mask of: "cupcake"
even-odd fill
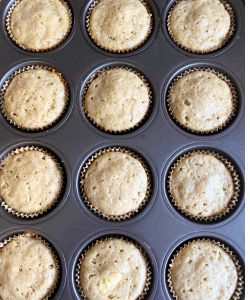
[[[91,37],[96,44],[107,51],[122,53],[132,51],[138,48],[145,43],[149,36],[151,31],[152,15],[145,3],[140,0],[100,0],[95,2],[93,6],[90,9],[87,19],[87,28]]]
[[[17,45],[26,50],[34,52],[41,52],[50,50],[60,45],[68,37],[72,24],[72,18],[71,11],[67,3],[62,0],[20,0],[15,2],[8,13],[7,22],[7,28],[10,36]]]
[[[67,108],[68,100],[68,87],[66,82],[63,78],[61,74],[52,69],[50,70],[42,66],[37,66],[21,70],[16,72],[4,88],[3,93],[2,106],[3,112],[9,122],[22,129],[28,131],[39,131],[49,127],[56,123],[62,116]]]
[[[174,205],[183,213],[188,216],[197,220],[209,220],[226,215],[235,207],[238,200],[238,195],[239,181],[238,176],[230,163],[226,159],[215,153],[207,151],[195,151],[184,155],[173,165],[168,181],[169,194]]]
[[[178,45],[191,52],[196,53],[209,53],[221,48],[229,41],[234,31],[234,20],[232,8],[226,3],[220,0],[188,0],[184,1],[182,0],[177,2],[175,6],[171,10],[168,17],[168,30],[172,38]]]
[[[226,126],[235,113],[236,99],[236,94],[229,80],[212,70],[201,70],[193,69],[177,77],[170,88],[168,98],[168,107],[170,113],[176,122],[186,129],[196,133],[212,133]]]
[[[62,191],[63,178],[62,171],[57,161],[48,153],[33,147],[28,147],[17,149],[11,153],[1,162],[0,171],[0,198],[4,207],[10,212],[19,216],[26,217],[32,217],[45,212],[53,206],[58,201]]]
[[[146,259],[143,253],[132,243],[120,238],[113,238],[99,241],[87,250],[86,251],[81,260],[78,273],[78,284],[83,296],[90,300],[95,300],[100,299],[104,300],[113,299],[125,299],[130,300],[143,299],[142,295],[146,294],[148,275],[148,268]]]
[[[240,298],[233,298],[238,286],[238,271],[231,252],[226,248],[214,241],[204,239],[202,240],[195,240],[183,246],[177,253],[172,260],[169,267],[168,279],[170,287],[175,299],[195,300],[206,299],[215,300],[220,299],[227,300]]]
[[[132,70],[118,67],[105,70],[97,74],[90,82],[83,97],[83,108],[85,113],[92,123],[105,131],[115,133],[120,133],[131,130],[140,125],[142,121],[144,121],[150,109],[151,99],[151,91],[146,81]]]
[[[149,180],[148,170],[144,162],[133,154],[121,149],[119,150],[112,149],[101,151],[93,156],[85,167],[82,176],[81,185],[82,195],[85,201],[94,212],[110,220],[121,220],[131,217],[141,209],[148,201],[151,188]]]
[[[57,259],[47,243],[40,238],[31,233],[26,233],[11,237],[1,245],[0,252],[0,298],[4,300],[19,299],[19,300],[44,299],[48,299],[50,295],[52,295],[57,285],[60,274],[60,272]]]

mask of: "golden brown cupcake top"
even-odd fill
[[[23,300],[42,300],[52,292],[55,287],[59,274],[54,256],[51,250],[40,240],[35,237],[33,237],[26,235],[19,235],[10,241],[0,249],[0,298],[4,300],[12,300],[16,299]]]
[[[226,211],[234,192],[234,185],[230,172],[223,162],[216,158],[213,154],[199,153],[194,152],[190,155],[188,155],[180,160],[174,168],[170,178],[170,192],[177,206],[186,213],[196,217],[208,217],[220,214],[225,210]]]
[[[56,122],[64,113],[68,99],[65,83],[60,74],[54,71],[47,70],[40,67],[24,71],[16,75],[10,82],[5,92],[3,99],[3,106],[4,112],[8,119],[20,128],[28,130],[37,130],[45,128]]]
[[[150,91],[148,86],[142,78],[141,78],[131,70],[120,68],[114,68],[101,72],[90,84],[84,98],[84,108],[87,115],[91,120],[101,128],[107,131],[116,132],[120,132],[132,129],[144,119],[148,112],[150,104]]]
[[[236,289],[238,276],[236,267],[230,255],[221,247],[209,241],[193,241],[193,242],[185,246],[179,252],[175,258],[170,269],[170,275],[171,285],[177,298],[177,299],[194,300],[208,299],[211,300],[230,300]]]
[[[23,48],[32,51],[46,51],[59,45],[68,35],[71,28],[71,13],[66,2],[59,0],[21,0],[15,7],[10,17],[10,30],[16,43]]]
[[[96,209],[100,211],[100,212],[109,216],[120,216],[138,210],[145,199],[148,186],[148,181],[145,169],[140,161],[129,154],[120,152],[109,152],[100,155],[91,163],[87,170],[83,180],[83,184],[84,192],[90,204]]]
[[[230,14],[229,14],[221,0],[181,0],[173,9],[171,13],[169,27],[170,33],[176,42],[191,51],[200,53],[211,52],[223,46],[229,35],[231,26]]]
[[[211,71],[193,71],[177,79],[174,83],[171,89],[169,97],[169,106],[174,117],[180,124],[194,131],[201,132],[207,132],[215,130],[226,124],[226,123],[230,118],[234,108],[233,105],[233,97],[232,92],[227,82],[220,78]]]
[[[151,30],[151,15],[145,5],[139,0],[99,0],[91,12],[89,24],[89,29],[92,39],[103,48],[112,52],[126,52],[134,50],[143,44],[147,39]]]
[[[58,164],[50,155],[39,150],[33,150],[21,151],[11,154],[3,161],[3,165],[0,169],[0,198],[12,209],[19,213],[31,214],[45,211],[52,206],[55,201],[57,200],[62,188],[62,174]]]
[[[147,266],[144,256],[136,246],[124,240],[116,238],[99,242],[89,250],[88,249],[86,255],[81,264],[80,275],[80,283],[86,297],[90,300],[98,300],[119,299],[136,300],[143,293],[147,278]]]

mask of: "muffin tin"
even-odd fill
[[[89,37],[84,22],[88,9],[93,1],[68,0],[73,12],[73,26],[70,34],[66,41],[56,49],[42,53],[30,53],[16,46],[9,37],[5,25],[5,21],[8,10],[14,1],[10,0],[2,0],[0,4],[1,26],[0,33],[0,89],[12,73],[21,68],[39,64],[53,67],[64,75],[69,84],[70,94],[70,102],[66,113],[55,126],[44,131],[36,133],[22,131],[13,126],[5,119],[4,115],[0,112],[0,160],[15,148],[26,145],[43,147],[58,156],[65,169],[65,190],[61,201],[50,211],[44,215],[29,220],[15,217],[0,207],[0,241],[19,232],[34,231],[50,242],[57,252],[61,260],[62,274],[61,282],[53,299],[81,299],[75,280],[75,270],[77,262],[83,250],[96,239],[107,236],[123,236],[140,244],[148,254],[151,260],[153,273],[151,289],[146,299],[173,299],[166,281],[166,272],[169,259],[176,248],[185,241],[197,237],[207,237],[221,241],[226,244],[235,251],[244,270],[244,2],[240,0],[229,0],[235,12],[237,27],[234,36],[226,46],[214,53],[203,55],[189,53],[178,47],[171,39],[166,28],[166,16],[174,1],[150,0],[148,2],[153,12],[153,29],[149,40],[140,48],[130,53],[122,54],[112,54],[97,47]],[[206,149],[216,151],[231,158],[240,176],[241,188],[240,201],[233,213],[221,222],[199,223],[182,216],[171,204],[166,188],[165,182],[168,170],[175,159],[184,153],[195,149]],[[129,220],[118,222],[109,221],[99,217],[89,210],[82,200],[79,187],[80,173],[85,162],[94,152],[109,147],[124,147],[133,150],[145,160],[151,169],[153,184],[153,189],[150,203],[138,214]],[[236,86],[240,104],[235,118],[225,129],[210,135],[195,135],[180,128],[172,119],[168,112],[166,102],[167,89],[177,74],[194,67],[208,67],[217,69],[228,76]],[[123,134],[108,134],[96,128],[82,112],[82,94],[90,76],[97,71],[111,66],[125,66],[133,68],[142,73],[152,86],[153,105],[150,115],[144,123],[134,131]],[[244,299],[244,291],[240,298]]]

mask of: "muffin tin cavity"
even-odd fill
[[[105,19],[105,22],[103,22],[103,26],[108,26],[110,32],[106,37],[114,44],[116,40],[115,31],[119,41],[119,35],[116,33],[122,32],[123,36],[125,34],[124,30],[128,30],[128,33],[131,37],[119,42],[119,47],[118,45],[114,47],[109,47],[95,35],[99,28],[95,28],[94,32],[92,27],[91,29],[91,21],[93,12],[97,6],[101,9],[106,7],[98,4],[104,0],[89,0],[83,8],[82,21],[82,31],[84,36],[87,41],[94,49],[103,53],[110,56],[128,56],[135,55],[147,48],[151,44],[155,38],[157,33],[159,22],[159,18],[157,8],[153,0],[146,1],[142,0],[130,0],[126,2],[126,5],[122,5],[124,9],[128,10],[134,5],[133,2],[136,3],[137,7],[140,7],[147,18],[147,27],[145,24],[144,27],[148,28],[148,32],[144,34],[143,39],[141,34],[137,36],[140,37],[136,43],[129,45],[125,45],[136,33],[136,28],[131,28],[131,24],[134,24],[134,22],[130,21],[130,29],[128,26],[120,29],[114,27],[112,30],[113,23],[115,24],[113,20],[118,20],[122,23],[125,19],[133,16],[127,12],[122,17],[122,10],[118,5],[116,12],[118,13],[116,18],[110,13],[114,11],[113,7],[110,11],[106,10],[106,14],[111,15]],[[107,1],[108,5],[112,6],[111,1]],[[113,21],[110,26],[109,19]],[[142,13],[140,13],[140,18],[142,18]],[[99,30],[103,30],[102,26]],[[115,0],[114,3],[117,4]],[[103,38],[104,34],[101,37]]]
[[[80,163],[79,170],[76,176],[77,184],[76,189],[76,193],[80,206],[86,209],[99,219],[103,219],[107,221],[119,223],[135,219],[141,215],[145,214],[153,204],[156,188],[156,182],[155,173],[145,157],[140,153],[130,148],[114,145],[110,145],[95,151]],[[115,164],[120,166],[116,169]],[[124,207],[126,201],[128,206]],[[99,197],[100,193],[104,197]],[[110,180],[107,178],[109,173]],[[99,181],[97,175],[100,177]]]
[[[1,195],[1,214],[5,217],[13,221],[32,222],[36,222],[41,219],[45,219],[57,211],[63,204],[69,190],[69,179],[68,168],[66,171],[65,163],[62,163],[61,157],[49,146],[39,143],[31,143],[30,142],[13,145],[1,153],[0,161],[1,183],[1,187],[3,190],[3,195]],[[54,198],[51,198],[51,202],[44,206],[41,202],[40,204],[43,209],[38,209],[39,205],[38,201],[40,196],[42,201],[42,191],[47,184],[51,184],[51,189],[47,189],[48,196],[47,194],[46,200],[53,196],[54,192]],[[27,199],[23,199],[19,194],[21,189],[27,190],[25,194]],[[10,174],[13,174],[13,178],[16,182],[10,184]],[[14,166],[15,160],[20,166],[19,170]],[[10,194],[4,188],[10,188]],[[46,170],[50,172],[46,177],[45,174]],[[30,204],[26,207],[25,207],[24,203]],[[30,198],[26,195],[30,192]],[[5,199],[5,195],[8,195],[8,199]],[[15,192],[14,185],[16,183],[16,190]],[[50,176],[49,183],[47,176]],[[32,186],[32,180],[34,180],[34,184]],[[41,164],[38,162],[41,158]],[[28,163],[24,163],[26,159]],[[38,189],[34,189],[36,185]],[[39,180],[43,180],[41,181],[38,185]],[[40,192],[41,194],[35,195]]]
[[[68,113],[70,105],[70,97],[71,97],[69,84],[68,82],[61,72],[46,64],[26,64],[14,71],[9,71],[2,81],[0,93],[0,102],[1,112],[3,116],[8,122],[12,126],[23,132],[30,133],[36,133],[43,132],[58,126]]]
[[[35,53],[46,52],[57,48],[66,41],[72,29],[73,18],[72,14],[72,10],[67,1],[63,0],[55,0],[51,1],[45,0],[44,1],[38,0],[31,1],[27,0],[16,0],[11,3],[7,11],[5,19],[5,24],[7,32],[11,40],[19,47],[24,50]],[[24,18],[19,18],[21,13]]]
[[[237,5],[235,5],[235,2],[231,0],[219,0],[225,9],[223,14],[228,14],[230,21],[230,25],[229,29],[225,35],[223,40],[219,43],[213,47],[206,49],[192,49],[186,46],[179,41],[175,36],[171,29],[171,17],[173,12],[178,4],[179,4],[184,0],[173,0],[168,2],[165,6],[162,16],[162,28],[166,38],[171,45],[177,50],[190,56],[197,57],[211,57],[219,55],[230,49],[236,41],[239,34],[241,28],[241,24],[240,19],[242,13]],[[211,34],[211,28],[206,28],[205,34]],[[200,26],[199,23],[202,24],[198,17],[197,19],[198,26]],[[195,16],[199,16],[198,10]],[[215,15],[213,13],[210,17]],[[184,30],[188,28],[183,27]],[[216,19],[215,22],[219,22]],[[220,15],[220,19],[222,18]]]
[[[90,268],[95,268],[97,273],[92,276],[84,279],[86,280],[96,278],[98,283],[103,286],[102,292],[111,293],[116,291],[115,287],[119,282],[125,285],[130,281],[130,278],[123,278],[127,275],[121,271],[120,276],[119,275],[119,268],[126,266],[126,270],[128,270],[128,266],[137,255],[138,262],[141,258],[144,262],[140,262],[140,266],[135,267],[136,261],[131,266],[131,272],[133,272],[133,268],[144,270],[141,275],[145,276],[144,281],[143,288],[137,298],[141,300],[153,297],[157,284],[157,267],[154,256],[150,249],[144,243],[133,236],[129,235],[125,232],[118,233],[109,231],[99,233],[87,241],[79,247],[73,258],[71,268],[72,291],[74,296],[77,296],[77,299],[87,299],[82,286],[83,279],[81,275],[84,261],[87,268],[87,263],[84,258],[88,257],[89,265]],[[103,251],[111,251],[112,254],[108,255],[106,259],[115,259],[108,264],[106,260],[102,259]],[[137,289],[137,285],[141,280],[143,278],[134,278],[132,289]],[[125,261],[121,263],[119,255],[121,255]],[[134,253],[133,259],[129,258],[130,254]],[[109,266],[111,266],[110,272],[108,272]],[[93,256],[95,250],[98,252]],[[116,274],[112,273],[116,269]],[[119,260],[121,265],[117,264]],[[140,280],[136,283],[137,279]]]
[[[241,86],[240,88],[238,81],[233,74],[224,67],[218,64],[208,62],[204,63],[199,63],[191,63],[180,68],[169,77],[163,89],[162,97],[162,101],[163,108],[166,118],[177,130],[181,130],[185,133],[191,134],[198,139],[205,138],[213,138],[227,133],[234,128],[242,116],[244,108]],[[207,87],[213,83],[206,84],[206,81],[213,81],[219,87],[224,89],[226,93],[217,92],[211,88]],[[186,110],[186,117],[183,116],[183,110]],[[215,102],[220,101],[218,106]],[[225,105],[221,104],[225,100]],[[228,109],[224,108],[227,104]],[[228,94],[228,98],[224,95]],[[201,92],[201,97],[198,96]],[[221,112],[218,108],[221,107]]]
[[[240,168],[234,159],[229,155],[221,150],[203,145],[198,145],[191,147],[175,154],[165,168],[163,179],[164,179],[164,193],[167,203],[173,212],[176,212],[185,219],[206,226],[222,223],[231,218],[238,212],[242,206],[242,202],[244,191],[244,182]],[[214,197],[219,201],[217,206],[211,207],[209,203],[212,199],[209,197]],[[228,196],[227,205],[226,203],[219,209],[221,200],[225,201]],[[194,197],[194,191],[200,194],[200,198]],[[213,205],[215,200],[210,203]],[[211,173],[212,167],[214,171]]]
[[[213,277],[221,270],[224,270],[222,275],[224,279],[223,284],[221,281],[221,290],[226,289],[224,290],[230,294],[230,299],[245,299],[244,282],[245,278],[244,262],[241,255],[232,243],[232,242],[225,241],[224,237],[218,235],[206,233],[200,233],[199,235],[187,236],[177,243],[171,250],[165,259],[163,270],[164,273],[163,284],[165,291],[169,299],[179,299],[179,295],[185,295],[188,299],[192,299],[193,296],[205,292],[201,285],[208,285],[209,287],[209,292],[213,294],[218,292],[214,286],[210,286],[212,284],[220,284],[219,279],[217,283]],[[193,284],[192,279],[194,277],[186,275],[190,272],[192,273],[193,268],[200,273],[202,283],[198,278]],[[200,252],[199,255],[191,255],[196,252]],[[218,265],[220,266],[218,270],[216,270]],[[181,273],[176,277],[179,271]],[[227,286],[231,288],[230,292]]]
[[[37,292],[36,287],[40,288],[40,292],[44,294],[46,289],[46,280],[49,285],[46,294],[43,298],[44,300],[48,300],[56,298],[60,296],[65,284],[66,272],[65,259],[57,244],[48,237],[45,233],[28,228],[22,229],[13,229],[1,235],[0,244],[1,261],[3,264],[7,257],[3,255],[10,251],[9,256],[14,255],[13,259],[10,260],[12,264],[17,264],[8,270],[6,266],[4,276],[9,276],[10,279],[14,275],[16,279],[11,281],[13,289],[15,288],[15,293],[12,289],[11,294],[13,297],[13,292],[20,297],[25,297],[26,292],[29,295]],[[5,295],[7,291],[7,286],[3,283],[1,286],[1,295]],[[38,276],[34,277],[33,274],[39,270],[43,270]],[[6,252],[3,252],[6,246],[10,248]],[[18,270],[19,274],[15,273],[13,274],[13,270]],[[18,286],[23,281],[24,285]],[[42,275],[48,276],[45,279]],[[27,284],[26,284],[25,280],[29,280]],[[49,263],[51,265],[45,265]],[[30,283],[33,286],[29,286]]]
[[[81,102],[80,113],[84,115],[88,121],[98,129],[108,134],[116,135],[120,135],[132,133],[144,127],[148,122],[151,117],[155,104],[152,86],[147,77],[135,68],[127,64],[120,64],[112,63],[108,65],[101,67],[90,74],[85,81],[80,92]],[[129,84],[134,84],[130,88]]]

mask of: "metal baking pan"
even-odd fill
[[[64,44],[54,50],[43,53],[30,53],[21,49],[12,42],[7,33],[5,26],[5,20],[8,9],[13,2],[12,0],[1,0],[0,5],[1,26],[0,33],[0,86],[16,68],[34,64],[43,64],[51,66],[63,73],[70,86],[70,104],[66,114],[60,122],[51,129],[38,133],[29,133],[20,131],[8,123],[4,116],[0,113],[0,159],[13,148],[22,145],[38,145],[47,148],[59,157],[66,171],[66,181],[63,199],[53,210],[43,216],[29,221],[12,216],[0,207],[0,240],[14,233],[27,230],[37,232],[50,242],[57,251],[61,260],[62,270],[61,283],[53,299],[81,299],[74,281],[74,270],[77,259],[86,245],[96,238],[107,234],[126,236],[138,242],[148,253],[151,259],[153,270],[153,278],[152,287],[147,299],[172,299],[165,280],[167,262],[173,250],[184,241],[196,236],[216,238],[223,241],[236,251],[244,268],[244,35],[244,2],[240,0],[229,0],[236,14],[237,27],[234,37],[223,49],[207,55],[191,54],[181,49],[173,43],[166,30],[166,15],[174,1],[158,0],[148,0],[154,16],[154,28],[151,36],[147,43],[136,51],[126,54],[112,54],[104,51],[93,44],[85,28],[84,17],[92,1],[68,0],[73,10],[74,24],[70,35]],[[165,178],[169,167],[175,158],[186,151],[194,148],[215,150],[230,158],[235,164],[241,178],[241,194],[240,203],[232,214],[223,221],[212,224],[196,223],[180,215],[170,203],[165,187]],[[79,190],[79,175],[83,164],[93,152],[107,146],[121,146],[129,148],[140,154],[147,162],[151,168],[153,179],[153,192],[150,204],[131,220],[117,223],[107,221],[95,215],[83,204]],[[172,79],[183,70],[196,66],[209,66],[217,69],[226,74],[236,85],[240,103],[236,118],[229,127],[217,134],[203,136],[189,133],[178,127],[172,120],[167,111],[165,99],[167,88]],[[152,86],[154,105],[150,116],[146,122],[133,132],[121,135],[113,135],[104,133],[93,126],[81,111],[81,94],[85,84],[91,74],[99,69],[111,65],[124,65],[132,67],[144,74]]]

